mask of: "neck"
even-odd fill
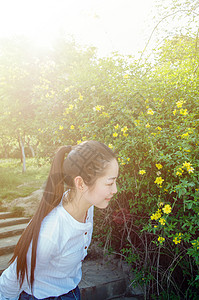
[[[75,197],[71,197],[70,200],[67,193],[63,202],[63,206],[64,208],[73,218],[79,222],[84,223],[85,223],[87,215],[87,212],[89,208],[91,205],[88,204],[83,201],[83,197],[80,195],[76,195]]]

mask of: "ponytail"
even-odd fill
[[[20,283],[20,288],[24,282],[25,273],[32,290],[34,282],[34,272],[36,264],[36,253],[38,240],[41,224],[44,218],[60,203],[62,196],[64,192],[64,184],[62,168],[64,160],[65,154],[70,152],[72,148],[71,146],[62,146],[57,152],[52,163],[50,171],[45,188],[43,195],[38,208],[32,219],[27,227],[24,231],[17,244],[15,249],[14,254],[10,261],[10,265],[17,257],[17,278]],[[27,264],[27,253],[32,240],[31,268],[30,277],[28,279]]]

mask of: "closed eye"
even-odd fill
[[[107,184],[107,186],[111,186],[115,183],[109,183],[111,184]]]

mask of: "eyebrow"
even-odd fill
[[[113,180],[117,178],[118,177],[112,177],[108,178],[108,180]]]

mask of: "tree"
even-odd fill
[[[18,143],[21,150],[21,155],[23,163],[23,171],[26,170],[24,146],[26,134],[27,135],[31,136],[34,127],[35,107],[32,101],[32,95],[33,87],[38,77],[36,61],[34,54],[32,51],[31,45],[28,41],[21,38],[11,39],[13,40],[5,39],[1,40],[0,45],[0,63],[1,67],[0,74],[1,83],[0,88],[0,103],[2,112],[0,120],[2,130],[1,131],[1,139],[6,137],[9,139],[18,140]]]

